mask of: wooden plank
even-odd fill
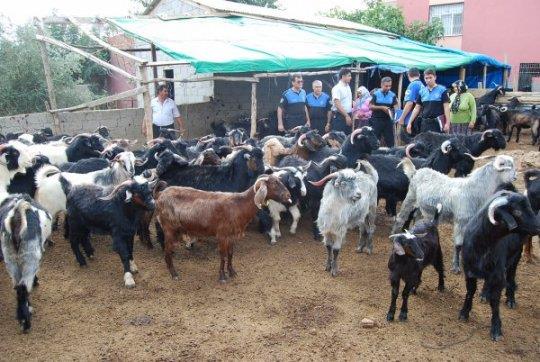
[[[257,129],[257,83],[252,83],[251,86],[251,126],[250,137],[253,138],[255,137]]]
[[[153,140],[152,117],[151,101],[148,82],[148,77],[146,71],[146,69],[142,63],[139,67],[139,70],[141,79],[140,83],[145,89],[143,93],[143,103],[144,113],[143,126],[146,131],[146,137],[147,141]]]
[[[170,82],[189,83],[193,82],[212,81],[231,81],[246,82],[257,83],[260,81],[256,78],[250,77],[243,77],[221,76],[206,76],[208,77],[188,78],[156,78],[153,80],[148,81],[148,83],[157,82]]]
[[[50,38],[42,35],[36,34],[36,39],[43,42],[46,42],[76,53],[98,64],[127,78],[133,80],[137,81],[138,78],[117,67],[110,64],[84,51],[64,43],[55,39]]]
[[[141,86],[124,92],[101,98],[91,101],[83,103],[82,104],[70,107],[58,109],[53,109],[48,112],[54,113],[72,111],[95,107],[104,104],[117,101],[126,98],[136,96],[144,92],[146,87]]]
[[[463,67],[460,67],[459,75],[459,79],[464,81],[466,76],[466,68],[462,66]]]
[[[57,104],[53,81],[50,66],[46,45],[44,42],[39,42],[40,53],[44,69],[47,90],[49,101],[49,105],[46,104],[46,109],[57,108]],[[61,125],[59,118],[56,114],[51,115],[53,119],[54,129],[56,134],[62,134]],[[41,24],[36,17],[34,18],[34,22],[36,29],[37,34],[43,36],[43,29]]]
[[[488,66],[486,65],[484,65],[483,70],[483,88],[486,89],[487,87],[487,70]]]
[[[124,57],[133,61],[137,63],[144,63],[145,60],[123,51],[111,45],[100,39],[91,32],[87,30],[72,16],[67,16],[68,20],[82,32],[95,42],[110,51],[116,54]]]
[[[508,86],[508,80],[509,70],[506,68],[503,73],[503,86],[506,87]]]
[[[400,73],[399,77],[398,86],[398,105],[401,109],[402,95],[403,81],[404,73]]]
[[[167,66],[174,65],[188,65],[191,63],[184,61],[176,60],[173,60],[169,61],[156,61],[148,62],[145,64],[143,64],[147,67]]]
[[[290,72],[268,73],[258,73],[253,75],[253,77],[258,78],[269,78],[289,76],[293,74],[298,74],[304,76],[311,76],[318,75],[331,74],[338,73],[338,70],[328,70],[324,71],[302,72]],[[351,70],[351,73],[364,73],[367,71],[361,68],[346,68]]]

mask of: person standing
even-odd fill
[[[341,131],[346,134],[350,134],[352,130],[352,93],[349,85],[352,77],[350,69],[342,68],[339,73],[339,82],[332,89],[332,100],[333,104],[332,109],[332,116],[331,123],[327,125],[326,130],[327,132],[331,130],[336,131]]]
[[[310,121],[308,111],[306,105],[306,93],[303,88],[303,80],[301,74],[293,74],[291,78],[292,87],[283,92],[277,111],[278,123],[278,132],[284,132],[298,126],[302,126],[305,125],[310,126]]]
[[[325,133],[325,128],[326,124],[330,123],[331,117],[331,101],[329,95],[322,91],[323,85],[319,79],[312,82],[313,92],[309,93],[306,98],[311,128],[318,130],[321,135]]]
[[[407,73],[408,80],[410,82],[405,92],[404,99],[404,106],[403,111],[401,115],[398,120],[399,126],[407,126],[412,114],[412,110],[414,109],[419,92],[423,85],[420,79],[420,71],[416,68],[410,68]]]
[[[450,117],[449,96],[445,87],[436,83],[436,72],[432,69],[426,69],[424,72],[424,80],[427,85],[420,89],[412,115],[407,126],[407,133],[411,134],[414,124],[419,121],[421,122],[420,127],[415,127],[422,132],[430,131],[439,132],[449,132],[451,122]],[[416,118],[421,114],[420,120]]]
[[[161,129],[168,129],[173,128],[176,121],[176,123],[181,134],[185,132],[184,123],[177,106],[174,101],[169,96],[168,85],[162,84],[158,86],[157,92],[157,96],[151,100],[152,116],[152,125],[153,137],[155,138],[159,137]],[[143,123],[143,134],[146,135],[146,130]]]
[[[451,85],[455,88],[455,92],[450,97],[450,108],[451,128],[451,132],[455,134],[461,134],[466,135],[472,132],[475,125],[477,113],[476,102],[474,97],[468,90],[467,86],[463,80],[458,80]]]
[[[357,97],[353,104],[353,121],[355,129],[360,127],[367,126],[372,116],[372,112],[370,108],[371,95],[368,89],[364,86],[360,86],[357,91]]]
[[[392,81],[391,77],[383,77],[381,80],[381,87],[374,92],[370,104],[370,108],[373,112],[370,124],[378,140],[383,137],[386,147],[394,147],[394,111],[397,107],[398,103],[395,93],[391,91]]]

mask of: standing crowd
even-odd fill
[[[423,71],[424,84],[420,79],[419,69],[411,68],[407,73],[409,83],[403,99],[403,110],[400,106],[401,102],[392,90],[392,79],[386,76],[381,79],[380,87],[370,91],[364,86],[359,87],[353,100],[350,83],[352,78],[350,69],[342,69],[339,73],[339,81],[331,90],[330,96],[323,91],[323,83],[319,80],[312,81],[313,92],[307,94],[303,88],[304,82],[301,74],[293,74],[291,78],[292,87],[283,92],[277,111],[278,131],[283,132],[299,126],[307,126],[323,134],[330,131],[339,131],[350,134],[354,129],[370,125],[379,140],[383,140],[386,147],[394,147],[396,124],[399,125],[401,137],[405,140],[427,131],[468,135],[474,127],[476,120],[476,105],[474,97],[468,90],[464,81],[458,80],[452,84],[453,92],[450,96],[445,86],[437,84],[436,72],[431,68]]]

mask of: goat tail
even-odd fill
[[[436,210],[432,221],[434,225],[438,225],[440,215],[442,211],[443,207],[444,206],[440,203],[439,202],[436,206]]]
[[[21,199],[15,203],[6,217],[4,221],[4,232],[3,239],[7,241],[6,239],[10,239],[12,243],[14,250],[18,253],[20,247],[28,228],[27,215],[26,211],[31,209],[31,205],[28,201]]]
[[[405,174],[410,181],[416,172],[416,168],[412,161],[407,157],[406,157],[402,159],[402,160],[398,165],[397,167],[402,166]]]
[[[36,173],[35,178],[35,183],[38,189],[42,186],[44,181],[51,176],[61,173],[60,169],[58,167],[51,165],[45,165],[39,169]]]
[[[161,192],[167,188],[168,186],[168,184],[164,181],[158,181],[158,182],[154,188],[153,191],[153,196],[156,201],[159,197]]]

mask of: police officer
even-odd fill
[[[283,92],[277,111],[278,121],[278,131],[284,132],[298,126],[306,125],[310,128],[310,121],[308,111],[306,105],[306,93],[304,89],[302,89],[303,85],[303,80],[301,74],[292,74],[292,87]]]
[[[319,79],[312,82],[313,92],[307,94],[307,106],[309,113],[309,117],[312,129],[318,130],[320,134],[324,134],[326,124],[329,124],[331,119],[331,100],[329,95],[322,91],[322,83]]]
[[[387,147],[394,147],[394,124],[393,119],[394,111],[398,104],[396,95],[390,90],[392,85],[392,79],[389,77],[383,77],[381,80],[381,87],[374,92],[370,104],[370,108],[373,113],[370,123],[377,138],[380,139],[382,137]]]
[[[401,126],[407,126],[412,114],[412,110],[414,109],[416,103],[415,103],[421,88],[424,86],[420,79],[420,71],[416,68],[410,68],[407,73],[409,84],[405,92],[404,99],[404,104],[403,111],[398,121]],[[415,135],[414,129],[412,134]]]
[[[432,69],[426,69],[424,72],[424,79],[426,86],[422,87],[417,98],[415,106],[407,127],[407,131],[410,135],[412,131],[414,123],[420,121],[420,132],[432,131],[437,132],[444,132],[448,133],[450,128],[450,110],[448,93],[445,87],[436,84],[436,72]],[[421,112],[421,116],[419,120],[416,119]]]

